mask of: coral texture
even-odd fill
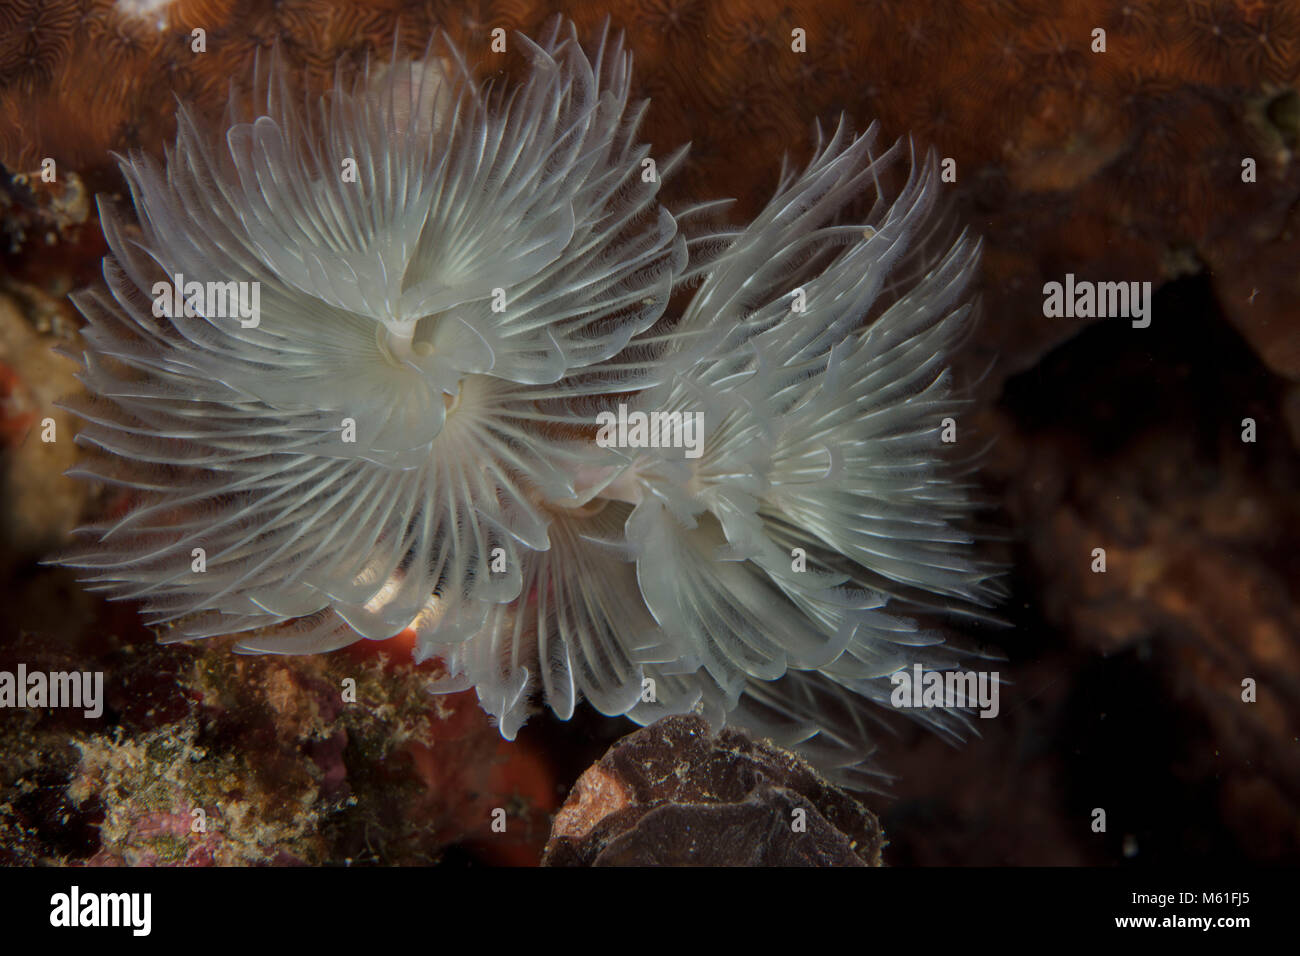
[[[484,0],[474,3],[322,0],[176,0],[145,19],[108,0],[2,0],[0,22],[15,25],[0,53],[0,161],[14,172],[31,172],[44,156],[116,186],[106,156],[126,146],[160,152],[174,118],[173,90],[211,121],[219,119],[230,78],[248,75],[256,54],[279,40],[319,92],[331,87],[338,62],[353,67],[398,43],[407,54],[420,52],[434,29],[446,29],[483,71],[516,71],[518,57],[491,50],[492,29],[536,34],[555,11],[571,16],[585,35],[611,12],[632,39],[638,66],[633,93],[673,104],[648,116],[648,138],[665,146],[693,143],[676,190],[698,199],[734,194],[740,217],[754,216],[776,180],[775,157],[806,152],[808,123],[844,111],[862,123],[878,119],[887,138],[910,134],[955,161],[959,178],[949,187],[987,242],[988,310],[1003,319],[987,328],[971,358],[977,368],[997,354],[1007,374],[1026,367],[1073,332],[1071,324],[1037,322],[1038,289],[1073,263],[1088,277],[1167,280],[1207,266],[1235,324],[1277,371],[1293,367],[1275,330],[1287,322],[1286,308],[1267,291],[1293,280],[1294,269],[1255,259],[1261,241],[1286,241],[1285,217],[1300,192],[1295,154],[1300,63],[1300,11],[1292,0],[1120,0],[879,3],[772,0],[643,0],[618,6],[581,0]],[[1242,183],[1241,162],[1249,156],[1259,165],[1255,182]],[[731,147],[738,141],[763,162],[738,161]],[[193,52],[192,30],[206,30],[205,52]],[[1106,51],[1092,50],[1096,29],[1106,30]],[[793,30],[804,30],[806,49],[794,51]]]
[[[9,636],[0,647],[0,668],[75,669],[92,657],[105,674],[102,719],[86,719],[78,712],[39,710],[5,713],[0,749],[0,865],[148,865],[427,864],[439,861],[453,844],[458,858],[497,864],[536,864],[557,802],[554,777],[530,744],[506,745],[486,723],[472,698],[430,698],[423,687],[434,665],[418,667],[362,649],[307,658],[239,657],[217,647],[163,647],[125,614],[106,618],[56,644],[43,639],[51,624],[27,618],[43,635]],[[62,607],[52,627],[76,630],[76,621],[91,613],[74,593],[45,592],[45,605]]]

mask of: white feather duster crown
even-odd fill
[[[942,419],[958,412],[946,361],[972,323],[968,292],[979,250],[964,234],[930,256],[938,184],[932,159],[914,166],[900,194],[886,197],[879,175],[904,157],[902,145],[876,153],[874,128],[856,139],[841,124],[748,228],[687,241],[679,227],[699,209],[669,213],[656,194],[682,153],[655,161],[635,137],[642,107],[629,106],[630,56],[607,34],[585,53],[572,27],[558,23],[541,42],[524,39],[529,75],[506,92],[474,82],[457,51],[370,69],[318,102],[295,100],[278,61],[258,85],[266,97],[252,116],[233,114],[224,138],[212,137],[182,108],[176,142],[160,165],[139,154],[121,160],[140,226],[127,226],[100,204],[108,246],[103,285],[74,297],[85,317],[80,442],[94,449],[77,473],[129,490],[127,513],[88,530],[88,549],[70,559],[91,585],[139,602],[170,640],[239,633],[245,651],[308,653],[415,629],[418,656],[446,662],[437,690],[472,688],[511,738],[539,700],[566,719],[580,700],[641,722],[696,709],[810,750],[829,768],[858,766],[868,749],[855,698],[881,699],[899,668],[952,666],[942,646],[906,612],[926,596],[987,605],[996,590],[963,529],[970,495],[938,441]],[[683,315],[665,318],[670,294],[689,280],[696,287]],[[856,222],[846,214],[865,194],[876,205]]]

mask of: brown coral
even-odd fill
[[[93,177],[111,149],[137,144],[156,151],[167,138],[174,90],[215,118],[231,77],[248,76],[255,53],[278,40],[320,88],[331,82],[334,65],[390,50],[398,25],[402,47],[420,50],[435,27],[442,26],[489,70],[497,66],[486,48],[494,26],[536,32],[553,12],[571,15],[590,33],[610,11],[636,54],[638,87],[661,105],[649,114],[647,131],[660,150],[694,139],[700,146],[673,187],[683,196],[737,195],[736,218],[749,217],[766,198],[782,153],[806,153],[812,121],[847,109],[860,126],[879,117],[889,135],[914,134],[957,162],[956,199],[970,205],[992,178],[1015,186],[1002,206],[1010,215],[979,224],[991,251],[991,307],[1007,316],[990,345],[1005,352],[1010,367],[1022,366],[1059,339],[1036,315],[1042,271],[1019,257],[997,254],[1025,244],[1046,260],[1086,260],[1159,280],[1169,275],[1171,247],[1204,256],[1209,241],[1229,228],[1245,230],[1229,175],[1245,154],[1262,163],[1257,191],[1283,202],[1300,194],[1300,184],[1246,122],[1251,99],[1297,76],[1297,10],[1293,3],[1256,4],[1214,0],[1112,0],[1059,6],[1027,0],[978,6],[935,0],[925,4],[872,4],[860,16],[852,4],[791,4],[765,0],[643,0],[617,12],[596,3],[487,0],[472,5],[348,2],[344,0],[189,0],[166,7],[164,29],[124,19],[103,0],[41,4],[5,0],[0,11],[18,29],[7,31],[11,56],[31,55],[37,62],[0,91],[10,109],[0,127],[0,162],[22,170],[48,155]],[[200,25],[209,33],[206,54],[184,54],[190,30]],[[1061,195],[1047,217],[1033,195],[1047,190]],[[1107,30],[1106,52],[1092,52],[1092,30]],[[27,42],[22,24],[37,25],[40,54]],[[792,50],[793,29],[806,31],[806,53]],[[722,144],[744,143],[744,163]],[[1101,205],[1119,214],[1101,218],[1090,211]]]
[[[0,9],[0,77],[5,77],[5,84],[29,93],[49,83],[72,48],[74,27],[78,21],[80,3],[76,0],[57,0],[53,3],[42,0],[13,0]]]

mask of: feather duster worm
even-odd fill
[[[237,633],[248,652],[312,653],[415,629],[417,657],[445,660],[438,692],[473,688],[510,739],[539,700],[566,719],[580,701],[643,722],[693,709],[752,727],[850,774],[870,749],[858,698],[885,699],[890,674],[909,666],[951,667],[955,658],[905,611],[928,595],[974,605],[991,599],[990,571],[969,554],[967,491],[939,451],[940,420],[956,410],[945,361],[971,323],[966,293],[979,253],[965,235],[930,256],[937,185],[932,160],[914,168],[900,195],[887,199],[879,175],[901,159],[901,145],[875,155],[875,133],[833,132],[748,229],[685,241],[676,216],[660,206],[628,96],[630,57],[606,34],[589,56],[559,22],[540,44],[521,38],[532,69],[511,91],[475,84],[457,51],[373,69],[318,103],[292,101],[282,67],[273,61],[255,116],[233,111],[224,140],[213,140],[182,108],[176,143],[161,167],[139,154],[121,160],[139,220],[138,235],[101,208],[109,249],[103,286],[74,298],[86,318],[80,441],[97,449],[78,473],[131,490],[127,514],[88,530],[93,545],[67,560],[115,597],[137,599],[171,640]],[[702,425],[694,443],[592,440],[593,424],[614,413]],[[232,317],[212,293],[252,286],[258,314]],[[681,319],[661,322],[672,290],[698,283]],[[860,222],[846,213],[864,194],[877,202]]]

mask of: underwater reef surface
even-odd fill
[[[479,68],[510,73],[523,67],[517,54],[485,52],[494,27],[534,35],[557,12],[573,20],[587,37],[612,13],[635,54],[633,96],[652,98],[643,133],[661,151],[691,141],[691,153],[674,190],[688,198],[737,197],[736,220],[748,222],[772,193],[781,155],[808,158],[811,121],[845,112],[862,127],[879,119],[885,141],[910,134],[958,163],[954,199],[984,238],[989,323],[970,359],[980,369],[995,355],[1004,374],[1024,368],[1072,332],[1068,325],[1041,322],[1036,304],[1042,283],[1067,271],[1111,281],[1177,277],[1203,268],[1213,276],[1227,316],[1278,374],[1300,378],[1300,350],[1284,319],[1300,283],[1292,266],[1300,247],[1293,220],[1300,175],[1291,159],[1300,131],[1300,5],[1292,0],[1004,0],[980,4],[949,0],[802,3],[777,0],[646,0],[614,5],[588,0],[379,0],[180,0],[170,3],[99,0],[4,0],[0,5],[0,162],[11,172],[34,171],[45,156],[82,175],[91,192],[121,184],[108,152],[140,147],[158,154],[172,136],[177,96],[211,122],[222,116],[231,77],[247,76],[255,55],[279,41],[320,92],[332,86],[336,71],[394,47],[418,55],[439,27],[461,47],[484,49]],[[806,53],[790,53],[794,28],[806,31]],[[1256,160],[1255,183],[1242,183],[1242,158]],[[1106,52],[1091,52],[1095,29],[1106,30]],[[204,30],[205,53],[192,52],[195,29]]]
[[[0,710],[0,863],[538,861],[560,802],[582,770],[631,725],[588,714],[569,726],[538,720],[505,746],[469,697],[424,698],[420,668],[356,651],[305,659],[233,659],[224,646],[158,647],[132,611],[85,595],[67,571],[38,566],[80,520],[112,511],[115,501],[61,477],[73,448],[35,438],[47,414],[64,435],[76,426],[50,403],[78,387],[51,343],[75,344],[79,320],[63,296],[96,276],[104,249],[89,194],[124,190],[108,151],[140,148],[157,155],[173,135],[174,94],[217,122],[229,83],[277,40],[324,90],[337,68],[399,45],[419,53],[435,25],[479,51],[494,26],[534,33],[556,11],[574,17],[585,36],[610,12],[636,58],[633,94],[653,99],[642,133],[658,150],[693,141],[685,169],[664,187],[670,199],[736,195],[735,221],[746,222],[771,194],[783,154],[806,160],[812,121],[846,111],[861,128],[878,117],[886,139],[909,133],[957,162],[951,198],[962,219],[984,237],[983,321],[963,360],[983,377],[979,431],[995,440],[981,480],[1005,513],[1014,547],[1003,713],[960,749],[907,724],[882,745],[881,763],[897,776],[886,795],[866,798],[884,825],[886,864],[1300,861],[1300,501],[1300,165],[1300,4],[1235,2],[794,3],[655,0],[637,4],[178,2],[142,18],[101,0],[0,0],[0,236],[0,438],[3,448],[1,668],[104,669],[109,720],[92,723],[61,712]],[[1041,286],[1070,272],[1082,279],[1154,281],[1158,290],[1152,328],[1043,317]],[[350,676],[368,707],[339,710],[336,687]],[[511,73],[520,63],[482,53],[476,68]],[[43,185],[37,175],[44,157],[57,160],[61,182]],[[1088,812],[1109,807],[1109,833],[1090,833]],[[791,28],[807,30],[807,54],[788,56]],[[209,832],[192,831],[194,808],[212,807]],[[1241,679],[1259,681],[1258,702],[1242,706]],[[1107,573],[1089,572],[1092,548],[1107,548]],[[1105,54],[1088,48],[1095,27],[1108,31]],[[206,53],[192,53],[192,30],[206,30]],[[1256,421],[1257,441],[1240,441],[1245,417]],[[491,830],[496,808],[506,810],[506,834]],[[1242,182],[1244,158],[1256,160],[1255,181]]]

